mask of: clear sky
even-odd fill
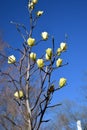
[[[43,16],[39,19],[35,32],[36,37],[40,38],[40,34],[42,31],[46,31],[55,37],[55,48],[59,47],[60,41],[61,43],[64,39],[65,33],[69,34],[68,35],[68,42],[67,40],[68,46],[68,52],[63,54],[61,57],[63,57],[65,62],[68,61],[69,65],[55,72],[57,74],[52,76],[57,80],[62,76],[67,78],[68,84],[66,87],[59,92],[54,95],[60,99],[72,99],[77,101],[78,99],[80,102],[82,96],[81,87],[82,87],[87,84],[87,83],[84,79],[84,75],[87,70],[87,20],[87,0],[39,0],[39,1],[36,7],[35,11],[39,10],[43,10],[44,12]],[[19,23],[24,23],[29,29],[29,18],[28,14],[27,5],[28,0],[9,0],[7,1],[1,0],[0,5],[0,29],[3,33],[4,41],[16,47],[20,47],[22,41],[18,33],[15,28],[15,26],[8,23],[12,20],[15,21]],[[38,49],[36,49],[38,52],[38,56],[40,52],[40,50],[44,52],[47,46],[43,48],[43,46],[42,46]],[[50,47],[51,41],[47,42],[49,47]]]

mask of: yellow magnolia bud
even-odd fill
[[[59,67],[62,65],[62,59],[60,57],[56,62],[56,66]]]
[[[18,99],[22,98],[24,95],[22,90],[18,90],[20,91],[16,91],[14,94],[14,97]]]
[[[16,62],[16,59],[14,55],[12,55],[8,57],[8,64],[12,64]]]
[[[38,59],[37,61],[37,65],[40,69],[41,68],[44,66],[44,62],[43,59]]]
[[[52,58],[50,57],[46,54],[45,56],[46,60],[50,60]]]
[[[65,42],[62,42],[60,45],[61,51],[65,51],[67,48],[67,46]]]
[[[36,4],[38,1],[39,0],[32,0],[33,4]]]
[[[58,48],[57,51],[58,57],[60,55],[62,51],[61,52],[61,48]]]
[[[52,50],[53,49],[49,48],[46,50],[46,54],[50,57],[52,56]]]
[[[34,9],[34,4],[35,3],[31,2],[28,4],[28,8],[32,10]]]
[[[33,60],[36,60],[36,53],[31,52],[30,54],[30,58]]]
[[[46,60],[50,60],[52,56],[52,49],[50,48],[49,47],[46,51],[46,56],[45,54]]]
[[[42,34],[41,35],[43,40],[47,40],[48,38],[48,33],[46,32],[42,32]]]
[[[28,37],[27,43],[30,47],[34,46],[35,42],[35,39],[30,37],[29,39]]]
[[[59,86],[62,87],[66,85],[66,81],[68,81],[64,78],[60,78],[59,82]]]
[[[41,16],[43,13],[43,11],[39,11],[35,14],[38,16]]]

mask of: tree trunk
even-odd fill
[[[26,88],[26,101],[27,113],[28,114],[27,117],[28,126],[28,130],[31,130],[31,111],[29,102],[29,98],[28,94],[29,96],[28,90],[29,92],[29,87],[27,83]]]

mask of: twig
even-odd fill
[[[56,107],[61,105],[63,104],[54,104],[56,105],[49,106],[46,108],[51,108]]]

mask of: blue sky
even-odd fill
[[[57,71],[56,72],[56,77],[54,73],[53,78],[57,80],[58,80],[59,76],[66,77],[68,81],[68,86],[56,93],[56,98],[63,99],[72,99],[76,101],[79,100],[80,102],[84,98],[81,91],[81,87],[84,87],[87,83],[84,79],[85,73],[87,70],[87,43],[87,1],[85,0],[47,0],[39,0],[39,1],[35,9],[35,11],[39,10],[43,10],[44,12],[43,16],[39,19],[34,35],[35,35],[37,39],[40,38],[40,34],[42,31],[46,31],[55,37],[55,47],[58,48],[61,41],[62,42],[65,38],[65,33],[69,34],[68,35],[68,42],[67,40],[68,46],[68,52],[62,55],[63,59],[64,57],[65,62],[68,61],[69,65]],[[3,37],[6,42],[16,47],[20,47],[21,45],[22,40],[20,36],[16,30],[15,26],[10,24],[11,20],[15,21],[19,23],[24,23],[28,29],[29,27],[29,19],[27,7],[27,2],[26,0],[20,1],[22,0],[10,0],[6,1],[1,1],[0,4],[0,29],[3,33]],[[39,46],[39,50],[38,47],[36,50],[38,54],[43,50],[43,53],[46,48],[47,47],[52,45],[50,45],[51,39],[44,44],[46,45]]]

